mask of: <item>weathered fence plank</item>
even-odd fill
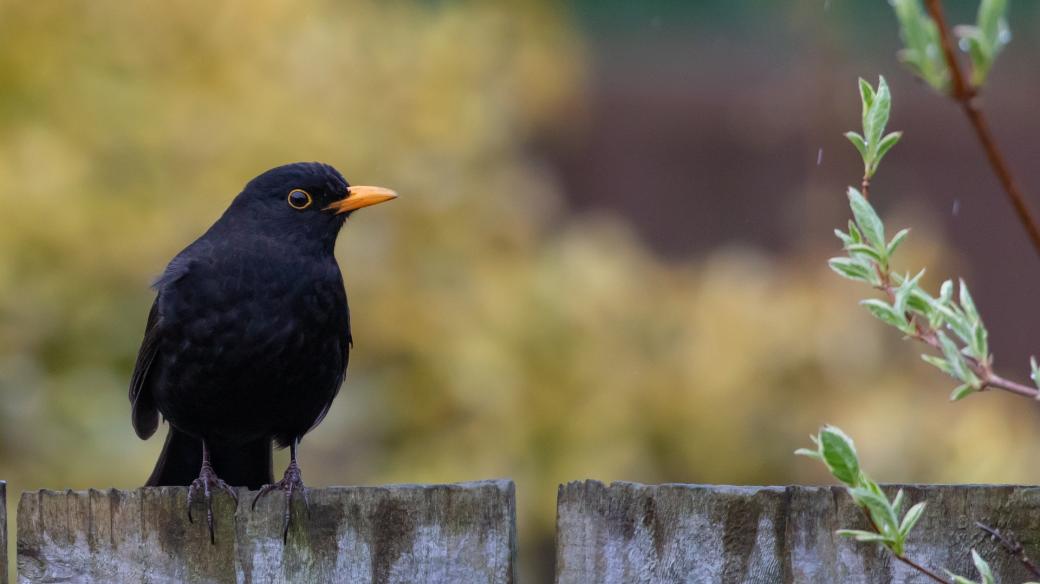
[[[7,506],[6,499],[6,482],[0,479],[0,584],[8,584],[8,543],[6,513]]]
[[[300,500],[293,509],[297,516],[284,547],[281,534],[284,495],[276,492],[261,500],[254,513],[249,507],[253,494],[241,489],[237,510],[230,498],[222,494],[215,496],[216,545],[210,543],[204,519],[187,522],[184,488],[164,487],[133,490],[41,491],[23,493],[18,510],[18,570],[20,583],[80,582],[215,583],[299,582],[509,584],[515,582],[515,490],[511,481],[488,481],[450,485],[403,485],[384,487],[338,487],[308,490],[309,514]]]
[[[929,581],[889,556],[884,550],[833,535],[837,528],[867,529],[865,518],[841,487],[728,487],[724,486],[611,484],[587,481],[560,486],[557,525],[557,584],[771,583],[810,584],[924,583]],[[1000,582],[1020,583],[1031,579],[1023,567],[976,529],[977,520],[1014,533],[1032,558],[1040,560],[1040,487],[958,485],[954,486],[904,486],[907,499],[904,508],[923,500],[929,505],[908,543],[908,556],[944,575],[943,568],[977,579],[969,555],[973,546],[990,561]]]

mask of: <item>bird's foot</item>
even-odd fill
[[[294,459],[285,471],[283,478],[275,483],[263,486],[253,500],[252,507],[254,511],[258,500],[273,490],[280,490],[285,492],[285,505],[283,523],[283,545],[287,540],[287,536],[291,520],[292,501],[295,494],[300,492],[309,516],[309,504],[307,496],[307,490],[302,480],[302,472]]]
[[[201,491],[201,498],[205,502],[207,523],[212,544],[215,544],[214,523],[212,504],[212,490],[217,489],[224,490],[237,504],[238,500],[237,493],[231,486],[217,476],[209,462],[204,462],[199,475],[190,485],[188,491],[188,516],[189,522],[194,522],[192,514],[192,505],[199,497]]]

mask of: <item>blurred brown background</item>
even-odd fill
[[[918,351],[856,306],[868,292],[829,273],[824,261],[839,250],[831,230],[847,222],[844,187],[859,180],[860,163],[841,133],[859,126],[855,78],[886,75],[895,96],[891,127],[906,132],[874,181],[874,200],[891,227],[914,227],[902,254],[903,270],[928,266],[931,282],[958,275],[968,278],[991,332],[998,371],[1025,381],[1034,340],[1032,302],[1040,267],[958,109],[913,79],[896,61],[897,27],[887,3],[843,0],[504,2],[184,2],[153,5],[102,1],[49,3],[0,2],[0,451],[0,475],[13,489],[138,486],[150,470],[162,441],[138,442],[129,425],[126,386],[152,295],[147,285],[173,255],[211,224],[248,178],[277,163],[317,159],[337,165],[352,182],[390,185],[403,194],[397,203],[355,216],[340,237],[339,255],[353,307],[356,347],[346,385],[327,420],[303,443],[301,461],[309,485],[452,481],[504,476],[518,481],[524,582],[549,581],[556,484],[578,478],[651,482],[779,483],[828,481],[818,466],[790,455],[821,423],[836,423],[858,439],[865,462],[880,480],[914,482],[1034,482],[1039,419],[1022,400],[990,393],[950,405],[952,382],[918,361]],[[1013,42],[994,70],[984,101],[995,131],[1035,209],[1040,211],[1036,55],[1040,13],[1033,2],[1012,5]],[[952,21],[972,21],[976,2],[949,0]]]

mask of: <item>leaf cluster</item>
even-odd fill
[[[890,0],[900,25],[900,35],[905,46],[899,53],[899,58],[919,77],[935,89],[944,93],[948,92],[950,83],[950,72],[942,50],[940,29],[932,17],[923,9],[920,0]],[[1008,0],[981,0],[974,25],[959,25],[953,29],[959,40],[958,47],[968,55],[971,63],[971,83],[976,89],[983,85],[996,59],[1012,38],[1007,20]]]
[[[811,436],[815,449],[798,449],[796,454],[816,459],[824,463],[833,476],[845,485],[849,494],[869,517],[875,531],[845,529],[837,531],[839,535],[853,538],[858,541],[882,544],[898,556],[902,556],[905,550],[905,542],[911,531],[923,514],[926,505],[923,501],[912,506],[900,517],[900,511],[904,502],[904,492],[901,488],[891,501],[877,484],[862,469],[852,439],[836,426],[824,426],[817,436]]]
[[[898,54],[899,59],[905,64],[919,77],[935,89],[945,93],[949,86],[950,74],[941,49],[940,32],[936,23],[924,10],[919,0],[890,0],[900,25],[900,35],[905,46]]]
[[[889,299],[871,298],[861,302],[876,318],[896,328],[909,337],[918,338],[936,347],[942,355],[922,355],[923,359],[962,383],[951,393],[951,399],[957,400],[983,388],[985,380],[979,373],[987,371],[992,359],[989,352],[988,333],[966,284],[960,280],[958,298],[954,299],[954,283],[950,280],[944,281],[937,296],[930,295],[920,284],[924,269],[913,276],[894,274],[890,267],[891,257],[910,232],[905,228],[886,241],[884,224],[868,201],[853,187],[847,193],[855,220],[850,221],[848,233],[836,230],[837,237],[842,241],[846,256],[833,258],[829,261],[830,267],[841,276],[866,283],[887,293]]]
[[[885,128],[888,122],[891,108],[891,94],[884,77],[880,77],[876,91],[867,81],[860,78],[859,87],[862,105],[862,117],[863,135],[850,131],[844,135],[858,150],[864,162],[864,178],[869,180],[876,172],[879,164],[884,156],[902,137],[902,132],[885,133]]]
[[[906,542],[911,532],[922,516],[926,507],[926,502],[920,502],[912,506],[900,517],[900,512],[905,500],[905,493],[901,488],[891,500],[871,478],[862,469],[853,440],[839,428],[829,425],[822,428],[818,435],[810,437],[815,445],[814,449],[798,449],[795,454],[822,461],[834,477],[845,485],[848,493],[869,518],[874,531],[849,529],[837,530],[838,535],[852,538],[858,541],[882,545],[898,557],[903,558],[906,550]],[[953,584],[997,584],[991,566],[972,548],[972,560],[982,580],[976,581],[948,572]],[[1039,584],[1033,581],[1024,584]]]
[[[996,58],[1012,38],[1007,21],[1008,0],[981,0],[975,25],[964,25],[956,27],[954,31],[960,39],[960,47],[967,52],[972,64],[972,73],[971,82],[976,88],[983,85]]]

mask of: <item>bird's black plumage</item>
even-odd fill
[[[393,193],[354,192],[372,187],[351,187],[336,169],[321,163],[296,163],[272,169],[250,181],[217,222],[207,232],[176,256],[153,285],[157,292],[130,384],[133,427],[144,440],[157,430],[160,415],[170,424],[170,433],[148,485],[191,485],[201,473],[205,444],[211,471],[231,484],[256,489],[271,481],[271,443],[293,446],[293,467],[297,441],[324,418],[343,381],[352,342],[348,306],[341,272],[334,255],[334,243],[346,216],[354,209],[391,198]]]

